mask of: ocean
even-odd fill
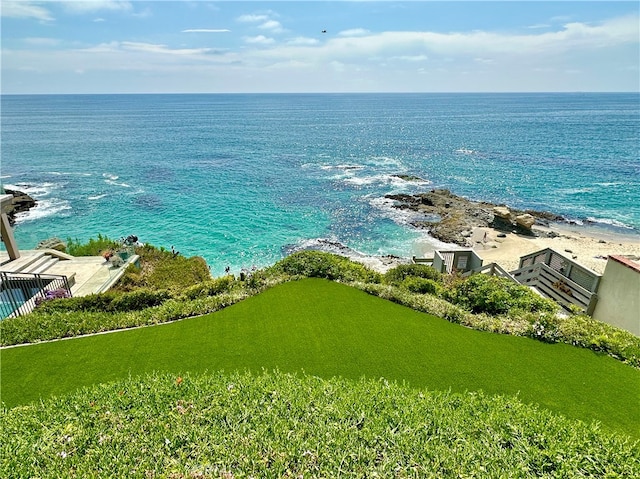
[[[142,241],[205,258],[216,276],[228,266],[233,270],[270,265],[291,251],[329,240],[368,255],[395,255],[408,257],[438,243],[410,225],[415,215],[395,209],[385,195],[447,188],[468,198],[554,212],[570,219],[633,234],[640,232],[640,98],[639,94],[557,94],[204,94],[144,95],[38,95],[1,97],[1,178],[3,186],[22,190],[38,200],[39,206],[19,216],[14,232],[20,247],[27,250],[48,237],[72,238],[84,241],[101,233],[115,239],[134,234]]]

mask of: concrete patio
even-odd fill
[[[106,291],[120,279],[129,264],[133,264],[139,259],[137,255],[130,256],[121,267],[114,267],[101,256],[75,257],[52,249],[41,249],[39,250],[21,250],[19,259],[11,260],[6,251],[0,251],[0,272],[60,275],[68,277],[71,288],[71,292],[74,297],[94,294]]]

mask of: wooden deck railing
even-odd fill
[[[571,304],[577,306],[584,310],[588,314],[592,314],[597,301],[597,294],[583,287],[566,276],[543,263],[535,263],[531,265],[523,267],[511,272],[514,278],[522,284],[534,287],[544,295],[554,300],[560,304],[566,309],[570,309]]]

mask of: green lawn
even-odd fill
[[[190,371],[279,369],[284,372],[304,372],[322,377],[341,376],[347,378],[369,377],[405,381],[411,386],[453,391],[482,390],[488,393],[517,394],[522,401],[540,405],[571,418],[601,421],[605,428],[640,438],[640,410],[638,403],[640,372],[609,357],[566,345],[541,343],[530,339],[479,332],[373,297],[353,288],[323,280],[310,279],[284,284],[214,314],[164,325],[95,336],[1,350],[1,399],[9,407],[75,390],[79,387],[159,370],[179,374]]]

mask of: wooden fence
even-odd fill
[[[597,302],[597,291],[601,276],[550,249],[546,249],[521,257],[519,268],[510,274],[522,284],[534,287],[545,296],[553,299],[567,309],[572,305],[578,306],[588,314],[592,314]]]

